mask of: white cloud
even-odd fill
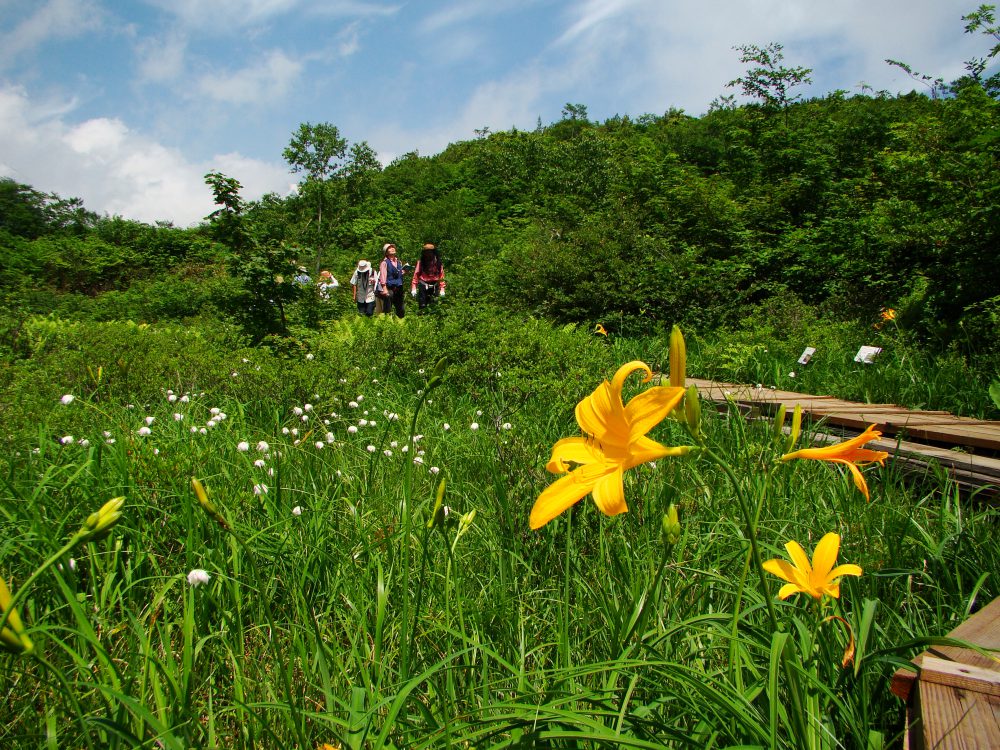
[[[375,2],[363,2],[354,0],[249,0],[150,0],[152,4],[174,17],[183,25],[193,30],[213,32],[227,32],[269,22],[292,12],[320,16],[343,17],[357,16],[362,17],[393,14],[398,10],[398,6]]]
[[[102,13],[98,6],[90,0],[48,0],[9,32],[0,35],[0,66],[9,64],[20,55],[31,51],[50,39],[62,39],[74,37],[99,27],[101,23]]]
[[[185,36],[176,32],[172,32],[161,38],[149,38],[140,40],[136,45],[136,53],[139,59],[138,72],[141,81],[160,83],[172,81],[180,77],[185,69],[185,59],[187,47],[187,41]]]
[[[229,152],[202,162],[188,161],[183,154],[133,130],[118,118],[93,118],[76,123],[69,122],[65,111],[32,101],[24,88],[0,85],[0,143],[4,143],[4,155],[0,164],[0,174],[31,185],[39,191],[57,193],[64,197],[81,197],[89,210],[149,222],[168,219],[181,227],[196,223],[214,210],[211,194],[202,175],[216,168],[239,179],[244,185],[243,197],[251,199],[272,191],[286,194],[290,180],[285,165],[268,163]]]
[[[198,91],[216,101],[232,104],[250,104],[272,102],[285,97],[298,78],[303,69],[303,64],[286,56],[283,52],[274,50],[259,62],[237,71],[203,75],[197,82]]]

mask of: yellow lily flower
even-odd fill
[[[602,324],[597,324],[595,328],[595,333],[605,336],[609,336]]]
[[[792,563],[779,559],[771,559],[762,564],[763,569],[787,582],[779,591],[778,597],[783,600],[795,593],[805,593],[819,600],[824,594],[839,599],[839,578],[846,575],[859,576],[863,573],[860,566],[853,564],[846,564],[834,567],[840,546],[840,536],[832,532],[826,534],[820,541],[815,550],[811,564],[802,547],[796,541],[788,541],[785,546]]]
[[[827,461],[846,465],[851,472],[855,484],[868,501],[870,497],[866,482],[857,464],[877,463],[883,465],[889,454],[885,452],[863,448],[866,443],[879,439],[882,433],[874,429],[873,423],[860,435],[844,442],[821,448],[807,448],[783,455],[780,460],[785,461],[798,458]]]
[[[545,489],[538,498],[531,512],[529,521],[531,529],[539,529],[591,492],[600,511],[610,516],[627,511],[623,483],[623,472],[640,464],[668,456],[682,455],[690,450],[690,446],[666,447],[647,437],[647,433],[675,408],[686,391],[681,387],[654,386],[634,397],[626,407],[621,396],[624,380],[637,369],[645,372],[644,383],[652,379],[652,370],[642,361],[632,361],[620,367],[610,383],[606,380],[589,396],[578,403],[575,411],[577,422],[587,437],[573,437],[559,440],[554,447],[546,469],[555,474],[567,474]]]

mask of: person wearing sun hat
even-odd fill
[[[408,269],[398,257],[396,246],[391,243],[386,243],[383,247],[383,253],[384,257],[380,264],[379,271],[379,277],[381,296],[384,314],[389,314],[390,310],[394,309],[396,316],[402,319],[405,315],[403,287],[405,274]]]
[[[444,296],[446,283],[444,269],[435,244],[427,242],[423,247],[421,257],[416,266],[411,284],[411,295],[418,298],[419,309],[422,310],[433,303],[436,297]]]
[[[374,314],[377,276],[373,271],[370,262],[363,258],[358,264],[350,280],[352,288],[352,294],[360,314],[370,317]]]

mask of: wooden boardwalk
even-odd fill
[[[988,653],[955,646],[936,646],[912,659],[919,671],[900,669],[892,676],[891,691],[907,702],[907,729],[903,746],[909,750],[921,748],[937,748],[941,750],[965,750],[1000,747],[1000,658],[1000,597],[949,633],[948,637],[973,644]]]
[[[962,486],[992,495],[1000,494],[1000,421],[988,421],[954,416],[946,412],[913,410],[890,404],[860,404],[826,396],[818,396],[751,386],[722,383],[688,377],[687,383],[696,385],[702,398],[721,404],[731,402],[746,410],[757,410],[770,415],[783,403],[789,413],[798,405],[811,420],[853,432],[860,432],[873,423],[883,434],[883,439],[868,444],[869,447],[887,451],[906,468],[927,471],[936,464]],[[840,436],[818,436],[818,440],[840,441]]]

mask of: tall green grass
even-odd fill
[[[553,442],[575,432],[572,407],[622,362],[628,345],[530,322],[493,321],[469,317],[341,322],[285,351],[217,347],[217,339],[184,338],[175,349],[156,330],[115,329],[120,367],[95,348],[65,349],[93,333],[59,331],[14,365],[18,377],[3,399],[9,421],[0,483],[0,571],[17,596],[26,580],[106,499],[125,495],[124,515],[109,537],[74,549],[21,593],[19,608],[36,648],[35,655],[0,654],[6,710],[0,734],[3,747],[351,747],[798,747],[805,736],[825,747],[872,747],[891,743],[902,731],[902,706],[888,691],[888,677],[931,636],[941,636],[995,594],[1000,555],[993,512],[933,475],[916,484],[891,468],[867,472],[873,499],[868,503],[838,470],[811,462],[771,463],[781,450],[770,425],[745,423],[736,413],[706,416],[708,441],[756,502],[762,556],[783,557],[783,542],[794,538],[810,551],[828,530],[842,535],[841,559],[862,565],[864,576],[846,580],[836,609],[852,626],[859,647],[852,667],[839,667],[846,639],[837,621],[816,628],[815,611],[801,596],[777,603],[777,578],[763,590],[748,563],[749,539],[730,479],[702,456],[663,460],[625,475],[629,514],[605,519],[588,498],[538,532],[528,531],[527,516],[535,497],[553,478],[542,470]],[[682,531],[676,546],[665,542],[660,520],[671,502],[679,505]],[[683,426],[667,420],[652,434],[666,445],[690,442]],[[197,476],[228,528],[203,511],[191,487]],[[451,361],[440,385],[427,392],[433,365],[442,354]],[[209,572],[209,583],[192,587],[186,576],[196,568]]]

